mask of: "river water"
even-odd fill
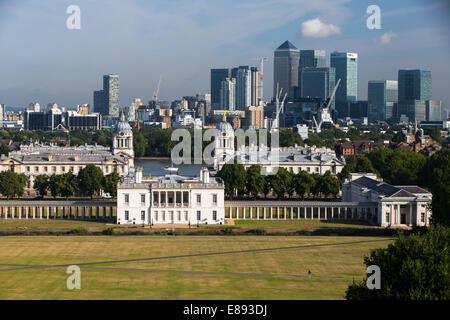
[[[164,167],[172,165],[171,164],[169,160],[157,159],[135,159],[135,166],[139,166],[143,168],[143,176],[163,176],[171,172],[163,170]],[[179,168],[178,174],[184,176],[199,176],[200,170],[203,166],[199,164],[193,164],[189,165],[183,164],[181,165],[173,165],[175,167]]]

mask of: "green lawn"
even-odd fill
[[[308,229],[331,228],[371,228],[375,227],[371,225],[366,221],[340,220],[235,220],[235,226],[243,228],[255,228],[276,229],[297,230]]]
[[[343,299],[345,290],[352,280],[287,278],[273,277],[269,275],[306,276],[309,269],[314,277],[362,278],[364,274],[363,258],[371,249],[388,246],[390,239],[374,237],[264,236],[95,236],[47,236],[31,237],[10,236],[2,238],[0,251],[0,270],[15,268],[4,264],[48,265],[67,264],[162,257],[272,248],[378,240],[384,240],[380,242],[357,243],[315,247],[309,247],[203,256],[168,258],[153,260],[119,262],[81,266],[81,291],[69,291],[66,287],[67,276],[65,267],[47,269],[0,271],[0,299],[228,299]],[[109,268],[106,270],[93,270],[85,267]],[[219,274],[198,274],[194,272],[207,272]],[[187,271],[195,273],[177,273],[173,271]],[[142,270],[150,270],[162,272],[146,272]]]

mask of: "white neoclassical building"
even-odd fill
[[[138,167],[124,181],[118,184],[117,193],[117,224],[224,224],[224,186],[221,179],[210,177],[209,172],[206,168],[201,169],[199,177],[187,177],[174,174],[152,177],[142,175],[142,168]]]
[[[432,194],[426,190],[417,186],[393,186],[382,181],[382,179],[378,179],[374,173],[351,173],[343,185],[342,190],[342,202],[373,202],[377,203],[377,224],[384,227],[399,226],[425,226],[429,225],[432,213],[431,206]]]
[[[337,157],[335,151],[324,147],[320,148],[313,146],[298,146],[278,148],[270,148],[264,145],[256,146],[242,146],[237,150],[235,150],[235,134],[232,126],[223,120],[217,127],[217,133],[215,141],[214,166],[215,170],[220,170],[225,163],[231,163],[235,160],[243,164],[246,169],[253,165],[260,165],[265,174],[271,174],[276,173],[276,168],[283,168],[296,174],[302,171],[313,173],[324,174],[329,170],[331,174],[335,175],[341,172],[345,165],[345,159]]]
[[[34,194],[33,184],[36,176],[44,174],[48,175],[57,174],[63,174],[70,171],[77,176],[79,171],[89,164],[93,164],[102,169],[104,176],[116,171],[120,176],[127,176],[130,168],[134,167],[134,160],[133,137],[132,129],[122,114],[121,122],[120,120],[115,128],[113,139],[113,144],[111,148],[97,145],[85,145],[73,147],[62,147],[33,142],[27,145],[21,145],[19,150],[10,152],[8,156],[2,155],[0,158],[0,171],[5,171],[10,170],[17,173],[24,173],[28,178],[28,183],[25,193],[29,195]]]

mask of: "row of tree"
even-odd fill
[[[35,178],[33,188],[43,197],[50,192],[51,196],[55,197],[59,196],[67,198],[76,195],[81,195],[93,197],[95,195],[99,195],[101,190],[115,197],[117,193],[117,184],[120,179],[119,173],[115,172],[105,176],[100,168],[94,165],[90,164],[78,172],[78,175],[74,175],[70,170],[68,173],[58,175],[54,174],[50,176],[46,175],[40,175]]]
[[[340,190],[340,185],[339,180],[328,171],[323,176],[316,173],[311,174],[305,171],[301,171],[297,174],[280,167],[275,175],[262,175],[260,165],[253,165],[246,170],[242,164],[235,163],[233,164],[225,164],[219,172],[218,176],[223,179],[225,186],[225,192],[228,197],[245,196],[255,198],[263,194],[265,198],[271,194],[275,195],[278,199],[289,198],[296,196],[302,199],[306,197],[317,197],[321,195],[325,197],[331,195],[336,197]]]

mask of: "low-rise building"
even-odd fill
[[[221,180],[210,176],[208,170],[204,167],[200,172],[200,177],[187,177],[174,174],[170,174],[163,176],[151,177],[142,175],[142,168],[139,167],[122,182],[118,184],[117,193],[117,224],[124,224],[220,224],[224,224],[224,185]]]
[[[342,202],[372,202],[377,204],[376,217],[377,224],[384,227],[399,226],[425,226],[429,225],[432,213],[431,208],[432,194],[428,191],[417,186],[394,186],[384,182],[372,173],[351,173],[344,183],[342,189]]]

